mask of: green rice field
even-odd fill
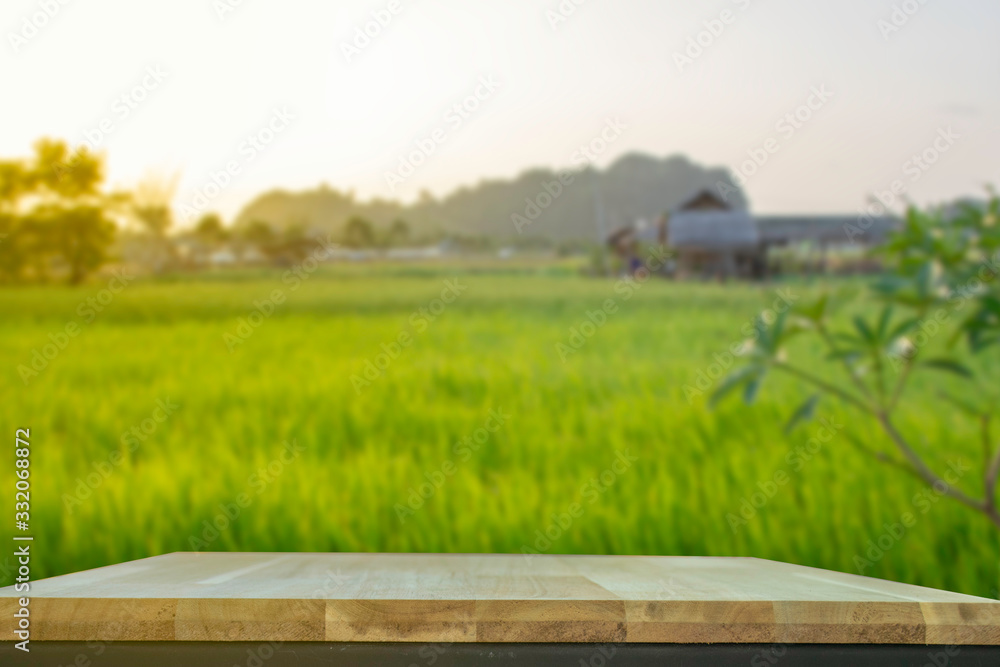
[[[856,573],[879,577],[995,598],[1000,572],[1000,534],[986,520],[898,471],[875,463],[850,444],[848,433],[875,447],[890,447],[874,424],[835,401],[820,403],[819,418],[786,436],[783,425],[807,392],[797,381],[775,377],[752,408],[732,399],[710,410],[707,396],[746,324],[784,288],[805,299],[817,286],[696,284],[657,281],[637,285],[581,276],[569,265],[440,265],[327,268],[300,277],[278,271],[132,281],[119,293],[101,293],[107,277],[79,289],[55,286],[0,290],[0,348],[6,372],[0,412],[11,446],[0,463],[1,499],[10,520],[0,531],[7,544],[14,529],[14,431],[30,427],[33,577],[50,576],[173,551],[330,551],[567,553],[752,556]],[[941,472],[959,460],[971,465],[958,484],[979,496],[981,452],[974,425],[937,399],[936,389],[958,380],[934,374],[916,379],[899,424]],[[818,370],[820,353],[804,341],[789,355]],[[0,585],[14,582],[13,558],[0,556]],[[906,512],[916,520],[901,536],[894,528]]]

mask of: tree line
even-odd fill
[[[187,268],[207,262],[212,253],[227,249],[242,257],[252,248],[258,261],[281,264],[302,260],[316,245],[315,233],[306,221],[285,224],[281,228],[258,218],[231,229],[216,213],[206,213],[191,230],[175,231],[172,205],[177,179],[149,177],[130,191],[110,191],[105,187],[106,165],[104,157],[84,147],[72,149],[62,140],[42,139],[34,145],[29,157],[0,160],[0,284],[43,283],[61,281],[77,286],[110,261],[131,261],[158,273]],[[381,248],[405,245],[412,241],[409,223],[399,218],[383,230],[362,216],[349,217],[334,239],[350,249]],[[184,252],[197,247],[198,262]]]

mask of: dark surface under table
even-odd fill
[[[517,665],[527,667],[646,667],[650,666],[691,667],[1000,667],[1000,646],[836,645],[795,644],[791,645],[727,644],[456,644],[341,643],[195,642],[31,642],[29,654],[14,648],[13,641],[0,644],[0,665],[35,665],[47,667],[245,667],[327,666],[360,667],[448,667]]]

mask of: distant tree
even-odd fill
[[[23,161],[0,161],[0,278],[5,282],[12,282],[19,279],[28,256],[23,247],[23,235],[20,228],[21,222],[17,215],[17,209],[21,196],[31,190],[30,174]]]
[[[281,248],[284,255],[289,259],[295,261],[299,261],[307,257],[309,253],[315,244],[313,240],[309,238],[304,224],[292,224],[286,228],[282,235],[281,244]]]
[[[229,235],[220,216],[214,213],[209,213],[200,218],[195,227],[194,232],[196,237],[204,244],[210,246],[216,246],[226,241]]]
[[[168,231],[173,223],[171,211],[168,206],[162,205],[148,205],[146,206],[137,206],[134,211],[136,217],[146,230],[152,234],[155,238],[165,238]]]
[[[71,153],[65,142],[47,139],[43,139],[35,144],[35,159],[29,181],[36,191],[50,199],[54,198],[72,202],[91,201],[100,198],[99,188],[104,179],[104,161],[84,146]]]
[[[23,280],[29,272],[36,280],[47,281],[53,264],[65,266],[70,284],[78,284],[109,259],[109,249],[114,241],[116,228],[110,214],[114,198],[101,192],[104,170],[103,159],[84,148],[70,152],[65,142],[45,139],[36,143],[33,159],[0,162],[0,264],[0,275],[7,281]]]
[[[23,247],[24,239],[20,227],[21,221],[11,213],[5,212],[0,212],[0,282],[15,282],[20,279],[29,255]]]
[[[130,195],[127,213],[132,225],[140,230],[141,234],[135,242],[135,247],[141,255],[137,258],[144,266],[151,267],[155,273],[162,273],[177,265],[177,249],[168,237],[174,222],[172,205],[179,177],[150,173],[141,180]]]
[[[0,161],[0,210],[11,214],[15,210],[22,196],[34,190],[34,175],[23,161]]]
[[[261,248],[268,247],[274,244],[276,237],[274,230],[269,223],[259,220],[253,220],[243,228],[241,236],[246,241]]]
[[[406,245],[410,240],[411,234],[409,225],[403,219],[396,219],[391,225],[387,235],[386,243],[389,247]]]
[[[37,211],[39,228],[46,230],[57,254],[67,264],[69,271],[69,284],[76,285],[81,283],[89,273],[99,268],[109,259],[108,249],[114,241],[116,228],[113,222],[108,219],[101,208],[94,206],[80,205],[72,207],[54,207]]]
[[[240,240],[245,244],[253,247],[270,260],[275,261],[282,253],[282,242],[270,223],[256,219],[243,226],[240,232]]]
[[[372,223],[366,219],[359,216],[353,216],[346,222],[344,233],[344,242],[348,247],[355,248],[366,248],[375,245],[375,232]]]

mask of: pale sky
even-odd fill
[[[0,82],[3,92],[0,157],[26,155],[39,136],[61,137],[77,145],[107,122],[98,146],[107,153],[110,184],[130,188],[147,172],[181,173],[178,203],[191,202],[231,162],[239,169],[217,193],[210,186],[210,208],[229,218],[258,193],[277,187],[298,190],[325,183],[360,196],[412,200],[423,187],[438,196],[485,178],[512,178],[527,167],[569,167],[579,147],[599,137],[610,118],[628,126],[594,160],[600,167],[636,149],[659,156],[681,153],[704,165],[736,168],[770,139],[774,152],[745,185],[756,212],[855,212],[871,193],[903,179],[914,202],[927,203],[983,192],[984,183],[1000,184],[1000,5],[994,0],[841,0],[834,2],[791,0],[583,0],[564,21],[551,22],[561,0],[343,0],[336,2],[277,0],[62,0],[4,0],[0,13]],[[420,140],[435,150],[392,192],[385,176]],[[392,20],[349,60],[343,51],[375,11]],[[821,89],[832,92],[793,133],[777,124]],[[728,24],[714,23],[717,36],[701,35],[708,47],[681,68],[675,56],[725,11]],[[929,148],[949,127],[951,139],[937,141],[948,150],[924,170],[906,162]],[[477,109],[458,118],[448,110],[478,91]],[[898,31],[885,32],[895,6],[918,8],[912,16],[897,13]],[[260,132],[274,140],[259,150],[243,142]],[[51,18],[35,16],[50,4],[58,9]],[[128,103],[119,98],[140,86]]]

